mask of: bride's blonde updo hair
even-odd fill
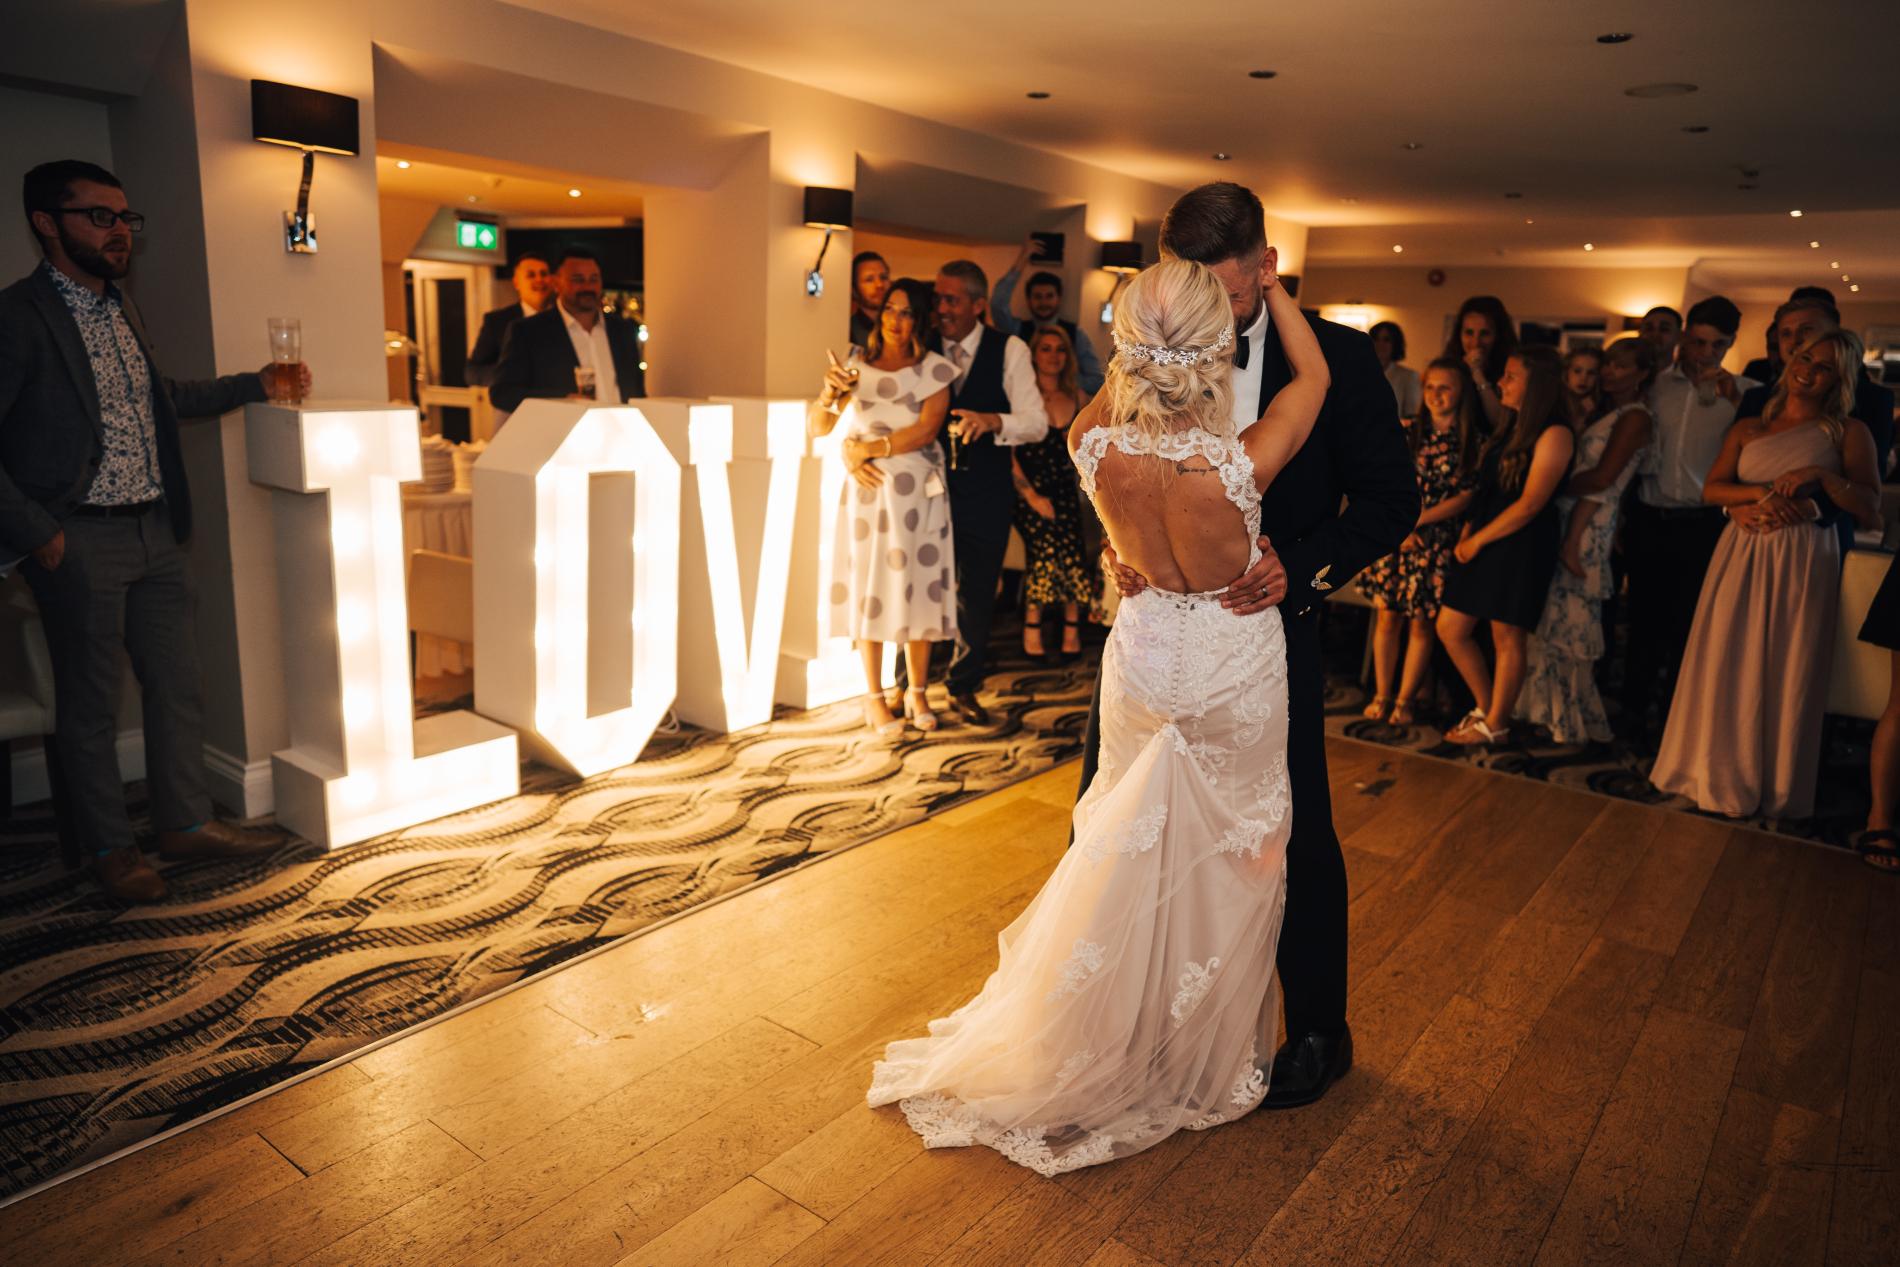
[[[1112,333],[1118,349],[1106,372],[1104,389],[1109,423],[1123,425],[1154,440],[1196,425],[1220,437],[1235,434],[1231,411],[1232,311],[1226,290],[1205,264],[1181,259],[1166,259],[1138,274],[1117,303]],[[1202,352],[1187,364],[1156,361],[1136,348]]]

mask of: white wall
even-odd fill
[[[51,93],[0,86],[0,180],[4,180],[4,199],[0,205],[0,285],[9,284],[38,265],[41,255],[19,207],[20,181],[26,171],[43,162],[65,158],[78,158],[112,168],[113,160],[106,105]]]

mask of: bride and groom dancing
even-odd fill
[[[1346,1019],[1346,873],[1330,812],[1322,729],[1323,684],[1316,613],[1325,593],[1397,546],[1415,524],[1420,497],[1392,395],[1366,336],[1326,322],[1309,325],[1279,282],[1259,200],[1245,187],[1223,182],[1190,191],[1172,207],[1161,230],[1165,260],[1137,277],[1118,302],[1108,384],[1070,428],[1071,453],[1124,572],[1124,599],[1103,657],[1071,847],[1034,901],[1000,936],[1000,964],[976,997],[921,1037],[892,1043],[874,1071],[869,1104],[898,1103],[928,1147],[985,1145],[1046,1176],[1131,1155],[1175,1133],[1317,1100],[1353,1061]],[[1288,1040],[1272,1053],[1283,991]]]

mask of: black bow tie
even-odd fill
[[[1249,363],[1251,340],[1249,336],[1242,334],[1236,338],[1233,360],[1234,369],[1242,370],[1246,369]]]

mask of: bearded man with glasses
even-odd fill
[[[146,226],[112,173],[89,162],[64,160],[35,167],[23,179],[24,211],[45,259],[29,276],[0,292],[0,565],[19,563],[37,600],[53,661],[57,714],[53,759],[63,771],[76,832],[102,886],[120,902],[141,903],[163,899],[165,882],[139,849],[125,804],[115,746],[123,648],[140,683],[148,786],[157,854],[171,860],[233,859],[269,852],[278,841],[213,819],[205,781],[201,693],[193,623],[194,593],[182,547],[192,522],[179,438],[180,418],[213,417],[267,397],[260,372],[189,382],[161,377],[136,309],[114,284],[130,272],[133,236]]]

